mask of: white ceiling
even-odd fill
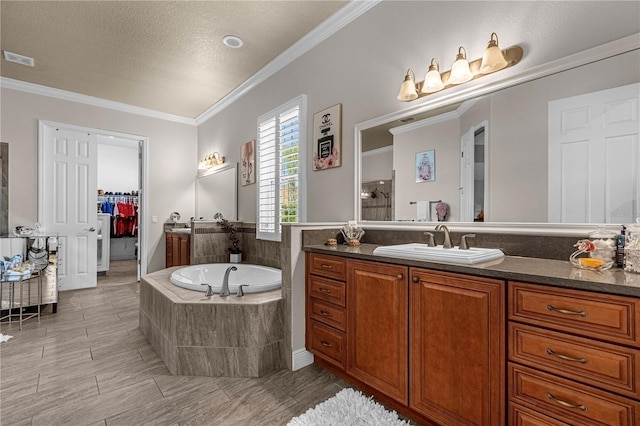
[[[8,62],[2,57],[0,72],[1,77],[91,96],[188,118],[198,117],[330,17],[336,20],[336,13],[349,2],[343,1],[303,1],[4,1],[0,3],[1,25],[1,49],[34,58],[34,68]],[[241,49],[232,49],[222,44],[222,37],[231,34],[239,37],[245,42]]]

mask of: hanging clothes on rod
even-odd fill
[[[102,195],[98,196],[98,205],[100,212],[111,214],[111,236],[115,238],[122,237],[133,237],[137,236],[138,224],[138,197],[135,195],[125,194],[119,195]]]

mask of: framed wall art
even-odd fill
[[[255,183],[255,140],[252,140],[241,145],[241,185],[244,186]]]
[[[415,169],[416,183],[428,182],[435,181],[435,150],[430,150],[416,153],[415,160]]]
[[[324,170],[341,166],[341,104],[337,104],[332,106],[314,114],[313,121],[313,171]]]

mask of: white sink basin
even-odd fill
[[[466,250],[460,250],[458,246],[448,249],[446,249],[441,246],[431,247],[426,244],[416,243],[405,244],[377,247],[373,252],[374,254],[399,257],[421,260],[437,261],[461,264],[474,264],[503,258],[505,255],[500,249],[479,248],[473,247]]]

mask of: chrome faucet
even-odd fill
[[[452,248],[453,246],[451,242],[450,235],[448,228],[444,225],[443,224],[439,224],[435,227],[435,231],[443,231],[444,233],[444,237],[443,248],[448,249]]]
[[[461,241],[459,247],[460,250],[467,250],[469,249],[469,245],[467,239],[468,238],[473,238],[477,235],[473,234],[466,234],[461,237]]]
[[[220,297],[226,297],[230,295],[229,286],[229,275],[231,271],[236,271],[238,267],[234,266],[231,266],[226,269],[223,280],[222,284],[222,288],[220,292]]]
[[[213,296],[214,293],[212,288],[210,284],[204,283],[200,284],[203,286],[207,286],[206,294],[205,295],[206,297],[210,297]]]
[[[434,239],[434,234],[430,232],[423,232],[423,233],[427,238],[427,245],[430,247],[435,247],[436,245]]]

